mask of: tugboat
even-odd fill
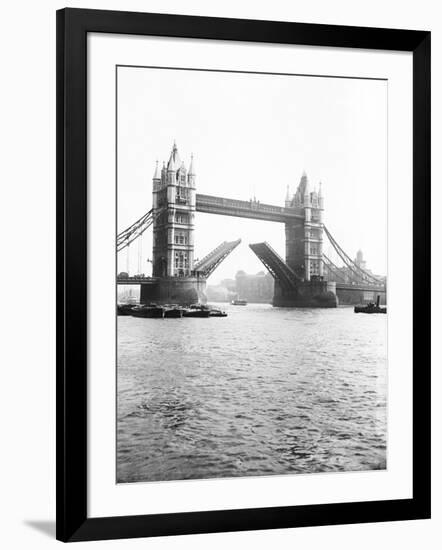
[[[362,306],[355,306],[354,311],[356,313],[369,313],[367,314],[376,313],[387,313],[387,308],[385,307],[381,307],[380,304],[380,295],[377,296],[376,304],[371,302],[366,305]]]
[[[151,304],[153,305],[142,305],[134,307],[131,311],[131,315],[136,317],[151,318],[163,318],[165,310],[163,307]]]
[[[245,306],[247,305],[247,300],[243,299],[233,299],[231,303],[232,305]]]

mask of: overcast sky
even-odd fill
[[[175,139],[182,160],[188,165],[192,151],[195,159],[197,192],[247,200],[254,195],[262,202],[283,206],[287,184],[294,192],[305,169],[312,189],[321,180],[325,199],[325,224],[347,253],[353,258],[360,247],[363,251],[368,267],[378,274],[386,274],[387,112],[387,85],[386,81],[296,76],[259,75],[200,71],[119,67],[118,72],[118,231],[122,230],[152,207],[152,178],[156,160],[167,162]],[[265,268],[248,247],[249,243],[267,241],[284,257],[284,224],[196,213],[195,257],[201,257],[225,240],[242,239],[242,243],[217,269],[208,281],[213,284],[225,277],[233,277],[239,268],[253,274]],[[143,239],[143,271],[150,274],[151,267],[144,260],[152,255],[151,228]],[[130,270],[137,271],[137,246],[132,245]],[[126,254],[119,253],[119,269],[126,269]]]

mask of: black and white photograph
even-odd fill
[[[305,550],[439,550],[442,537],[442,398],[442,295],[437,284],[441,274],[442,196],[442,21],[439,2],[329,2],[162,0],[23,2],[2,5],[2,213],[3,233],[2,356],[1,549],[50,550],[70,542],[89,543],[112,549],[187,550]]]
[[[387,130],[388,80],[380,78],[351,78],[338,75],[286,74],[117,65],[116,70],[116,295],[117,365],[116,483],[120,484],[180,480],[361,472],[388,469],[387,398],[388,251],[387,246]]]

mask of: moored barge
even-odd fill
[[[248,302],[244,299],[235,299],[230,303],[233,305],[242,306],[246,306]]]
[[[141,305],[133,308],[130,315],[137,317],[150,318],[164,318],[165,308],[160,306],[150,305]]]

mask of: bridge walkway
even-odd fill
[[[276,252],[267,242],[263,242],[248,245],[257,256],[275,279],[279,280],[282,287],[288,290],[294,289],[299,281],[301,280],[294,272]]]
[[[225,241],[222,243],[208,254],[195,264],[193,271],[199,275],[201,275],[206,278],[210,276],[211,274],[218,266],[240,243],[242,239],[238,239],[230,242]]]

